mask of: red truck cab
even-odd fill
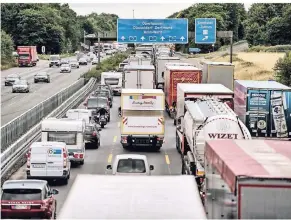
[[[36,66],[38,59],[37,53],[36,46],[19,46],[17,47],[18,59],[18,65],[19,67],[24,66]]]

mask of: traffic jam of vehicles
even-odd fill
[[[77,109],[69,109],[63,118],[49,118],[41,121],[41,141],[32,143],[27,154],[26,179],[16,180],[7,180],[2,186],[1,209],[1,218],[22,218],[27,217],[73,219],[120,218],[124,219],[144,217],[148,218],[183,219],[291,219],[291,88],[274,81],[234,80],[234,64],[207,61],[199,63],[199,67],[186,62],[174,53],[174,45],[160,45],[140,44],[135,46],[135,51],[119,65],[118,71],[102,72],[100,81]],[[109,174],[104,175],[80,174],[75,179],[61,211],[56,209],[59,190],[51,188],[49,184],[51,180],[67,185],[70,181],[72,165],[82,167],[86,162],[86,155],[93,152],[86,149],[100,150],[103,141],[102,132],[109,126],[114,115],[118,115],[120,126],[120,146],[124,153],[115,156],[112,163],[105,167]],[[175,145],[181,161],[181,175],[151,175],[159,164],[152,164],[140,149],[157,154],[168,145],[166,138],[167,126],[175,127],[175,132],[167,135],[175,137]],[[53,54],[49,66],[59,66],[61,70],[72,72],[70,62],[62,61]],[[74,63],[75,68],[97,59],[92,56],[80,57]],[[45,74],[37,74],[45,82],[50,82],[49,77]],[[110,55],[114,52],[108,44],[103,44],[107,49],[105,53]],[[6,80],[10,82],[17,80],[17,75]],[[117,102],[118,112],[111,110]],[[166,118],[170,118],[171,123],[166,123]],[[163,210],[160,206],[168,208]]]

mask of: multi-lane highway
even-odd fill
[[[83,166],[75,167],[71,169],[71,176],[68,185],[62,186],[53,184],[53,188],[59,189],[59,195],[57,195],[57,209],[59,213],[69,193],[71,187],[75,179],[78,174],[98,174],[111,175],[110,171],[107,172],[106,167],[109,164],[113,162],[115,155],[119,154],[130,153],[129,151],[123,149],[120,143],[120,119],[118,116],[118,108],[120,105],[120,97],[114,97],[113,107],[111,109],[111,120],[100,133],[101,135],[101,147],[98,149],[90,149],[86,150],[85,162]],[[150,151],[140,151],[138,152],[134,151],[131,153],[139,153],[147,156],[149,163],[155,167],[155,168],[151,175],[177,175],[181,174],[181,159],[175,147],[175,128],[172,121],[168,116],[165,112],[165,142],[160,152]],[[12,176],[11,179],[25,179],[26,177],[25,170],[26,166],[24,166]],[[84,108],[81,104],[79,108]]]
[[[55,94],[61,90],[69,86],[75,82],[80,76],[82,74],[88,71],[92,67],[91,63],[86,66],[82,66],[78,69],[72,69],[72,73],[60,73],[60,68],[54,67],[49,68],[49,63],[46,61],[40,60],[35,67],[30,67],[12,68],[1,72],[2,81],[1,86],[1,122],[2,126],[36,105]],[[11,86],[4,86],[4,78],[10,74],[19,74],[22,79],[26,79],[30,84],[30,93],[12,93],[12,89]],[[49,73],[51,78],[51,83],[39,83],[35,84],[33,80],[36,73],[43,71]]]

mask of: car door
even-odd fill
[[[63,174],[63,151],[62,147],[50,147],[47,152],[47,176],[55,177],[62,176]]]
[[[94,129],[97,135],[97,139],[100,140],[100,132],[98,131],[99,129],[97,125],[94,125]]]
[[[47,171],[46,173],[47,165],[47,148],[45,147],[34,147],[31,149],[30,162],[30,173],[32,177],[38,177],[47,176]]]

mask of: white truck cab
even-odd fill
[[[66,113],[66,118],[73,119],[84,119],[87,125],[88,124],[93,120],[92,110],[86,109],[69,109]]]
[[[133,154],[124,154],[122,155],[117,155],[114,160],[113,165],[107,165],[107,170],[112,170],[112,174],[115,175],[151,175],[151,171],[155,169],[153,165],[149,165],[148,162],[147,158],[145,155]]]
[[[27,156],[27,170],[26,168],[27,179],[55,179],[62,180],[66,185],[70,177],[70,173],[71,165],[68,155],[68,150],[66,144],[62,142],[34,142],[30,147]]]
[[[85,156],[85,147],[84,136],[86,123],[84,119],[77,119],[59,118],[61,119],[55,118],[49,118],[43,120],[41,124],[42,133],[41,136],[41,141],[44,142],[53,141],[62,142],[66,143],[68,150],[69,154],[69,158],[71,162],[76,163],[83,165]]]
[[[123,77],[121,72],[102,72],[101,75],[101,84],[104,85],[109,85],[111,88],[113,92],[113,95],[121,94],[122,84],[122,79]]]

